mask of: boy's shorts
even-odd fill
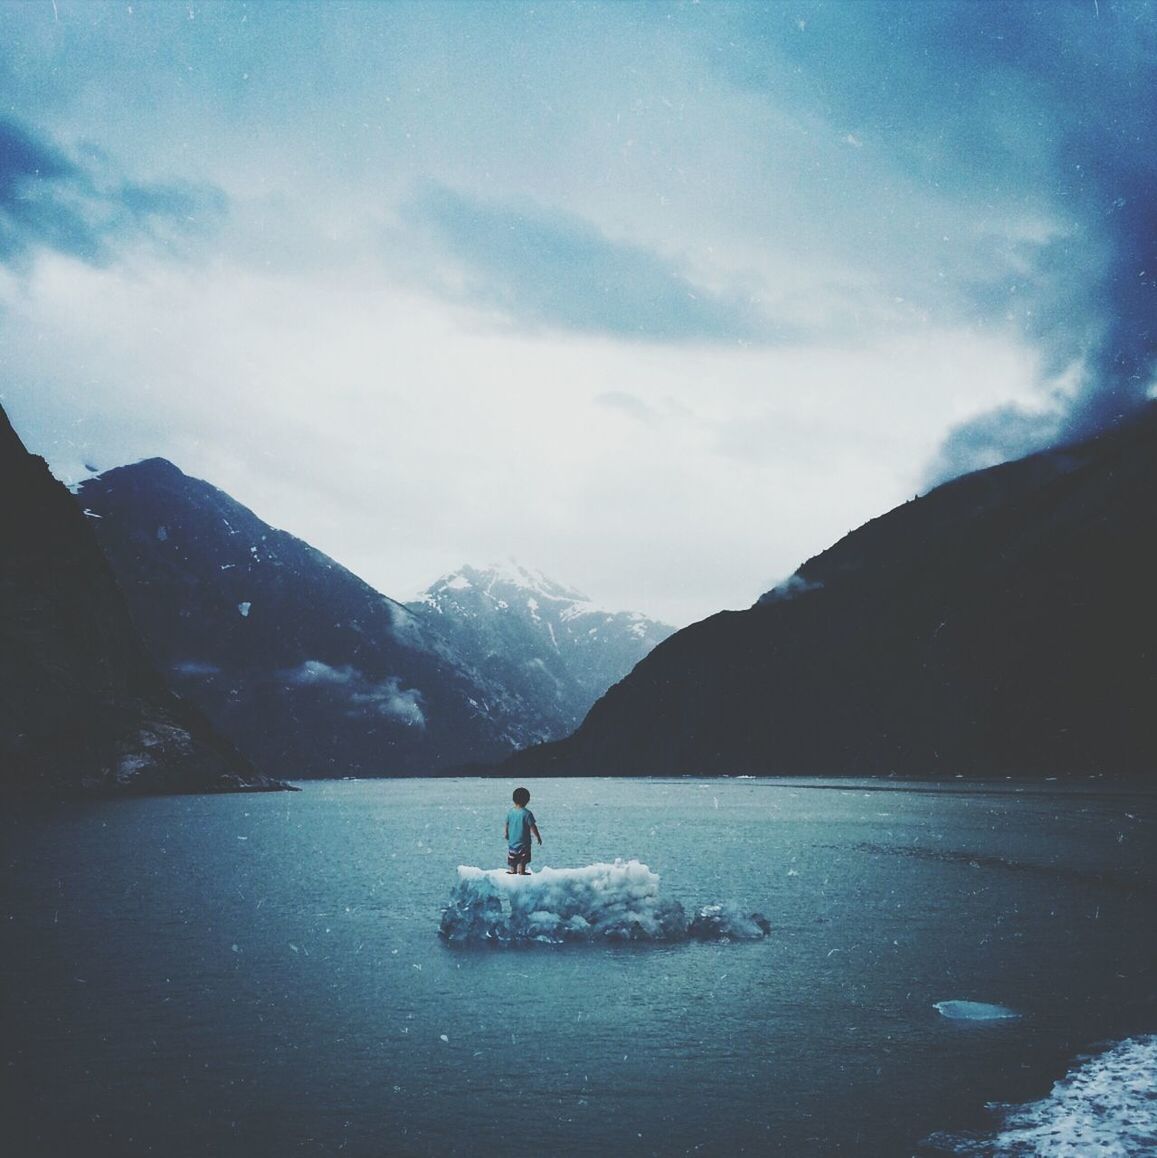
[[[517,868],[524,865],[529,865],[531,861],[531,849],[529,843],[525,846],[508,848],[507,864],[509,868]]]

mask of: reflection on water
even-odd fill
[[[5,1090],[13,1132],[28,1153],[276,1155],[495,1154],[525,1122],[543,1153],[905,1155],[926,1139],[992,1129],[984,1105],[1039,1100],[1090,1045],[1157,1031],[1153,978],[1156,805],[1152,795],[1065,790],[907,790],[898,786],[744,781],[542,781],[529,784],[544,842],[534,866],[573,867],[636,857],[662,878],[662,894],[688,908],[723,900],[770,918],[771,937],[752,943],[566,945],[461,953],[437,937],[458,864],[499,867],[509,788],[503,781],[443,780],[311,784],[300,794],[121,801],[5,817],[2,962]],[[989,1024],[945,1019],[933,1006],[946,1000],[1001,1004],[1023,1016]]]

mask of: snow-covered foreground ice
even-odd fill
[[[1054,1085],[1048,1097],[1017,1107],[993,1107],[1002,1117],[1001,1128],[990,1137],[981,1138],[938,1135],[928,1140],[940,1150],[960,1155],[989,1156],[1035,1155],[1044,1158],[1078,1158],[1085,1155],[1120,1158],[1157,1153],[1157,1035],[1124,1040],[1100,1055],[1085,1060]]]
[[[547,867],[525,877],[468,866],[458,866],[458,880],[442,916],[440,934],[453,945],[488,945],[612,941],[755,940],[767,935],[771,925],[760,913],[745,914],[729,903],[704,905],[689,916],[680,902],[660,897],[660,876],[635,859],[557,870]]]

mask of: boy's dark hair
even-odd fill
[[[524,806],[530,801],[530,792],[524,787],[517,787],[513,793],[513,799],[514,803],[519,805]]]

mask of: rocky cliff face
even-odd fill
[[[1139,420],[1094,440],[963,477],[872,521],[814,559],[748,611],[721,614],[671,636],[598,703],[571,739],[518,754],[511,768],[518,774],[599,774],[746,773],[931,776],[1016,776],[1155,775],[1157,763],[1157,411],[1151,408]]]
[[[434,583],[410,609],[417,615],[427,617],[453,648],[489,681],[505,688],[518,705],[519,716],[531,737],[540,741],[560,738],[574,730],[599,696],[628,672],[674,629],[638,613],[605,611],[592,604],[585,596],[527,568],[512,563],[480,569],[466,566]]]
[[[219,490],[158,458],[110,471],[81,485],[76,500],[93,515],[97,537],[116,573],[153,660],[263,772],[294,777],[426,774],[474,760],[493,760],[534,738],[521,724],[505,689],[472,669],[413,611],[377,592],[324,554],[269,524]]]
[[[89,522],[63,486],[52,478],[43,460],[28,453],[0,409],[0,681],[0,788],[7,792],[179,792],[279,786],[262,778],[195,708],[173,696],[150,663],[132,625],[121,594],[93,536]]]

